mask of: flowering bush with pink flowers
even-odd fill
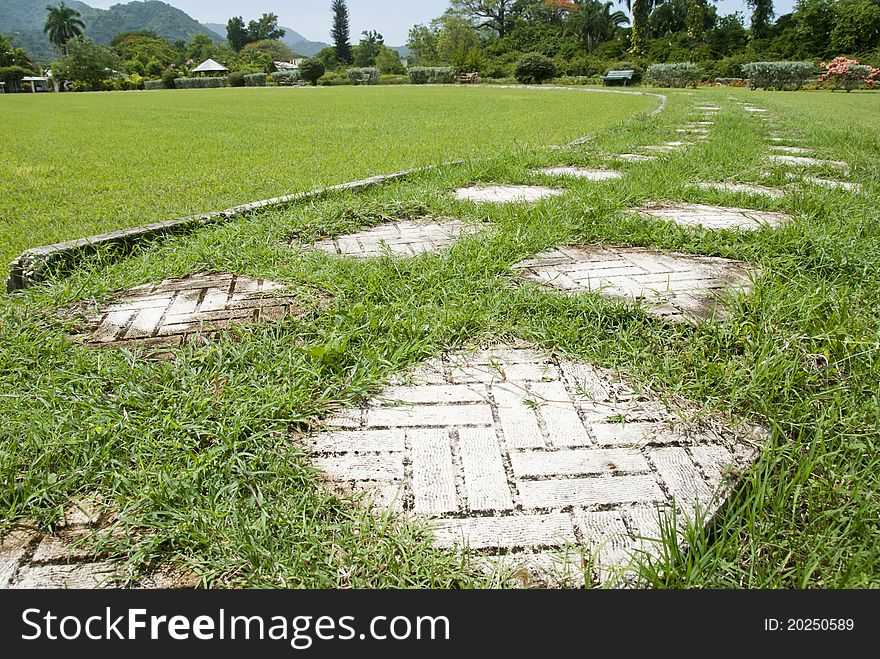
[[[821,66],[826,70],[819,78],[819,83],[830,83],[834,90],[841,88],[848,92],[861,86],[872,87],[880,84],[880,69],[861,64],[856,60],[841,56],[827,62],[822,62]]]

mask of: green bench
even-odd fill
[[[604,85],[621,84],[627,87],[628,82],[633,80],[634,70],[610,70],[602,79]]]

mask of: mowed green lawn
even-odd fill
[[[528,90],[406,87],[200,90],[97,94],[9,95],[0,99],[0,123],[5,129],[0,149],[0,224],[0,267],[25,248],[222,208],[250,201],[417,166],[538,145],[561,144],[658,106],[657,99],[639,96],[575,92],[536,93]]]

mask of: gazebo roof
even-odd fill
[[[197,67],[193,69],[193,73],[200,72],[227,72],[230,70],[225,67],[212,59],[209,58]]]

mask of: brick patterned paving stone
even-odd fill
[[[705,190],[735,193],[740,193],[760,195],[776,199],[783,197],[786,191],[780,189],[757,185],[747,184],[740,184],[728,182],[696,182],[695,186]]]
[[[526,279],[571,293],[592,292],[645,305],[648,312],[674,322],[695,321],[717,314],[724,315],[718,301],[732,291],[748,291],[753,270],[746,264],[726,259],[659,252],[647,249],[604,246],[589,246],[580,248],[566,247],[545,252],[514,266]]]
[[[766,226],[773,227],[779,227],[792,221],[791,216],[783,213],[762,211],[738,208],[693,204],[659,205],[646,206],[635,209],[638,213],[660,219],[674,222],[680,225],[690,227],[702,227],[708,230],[730,229],[751,230],[756,230]]]
[[[837,161],[800,156],[784,155],[771,155],[769,159],[771,163],[776,164],[797,167],[831,167],[849,171],[850,167],[845,161]]]
[[[198,334],[209,334],[241,324],[273,322],[288,314],[301,314],[292,297],[276,296],[269,294],[282,288],[278,283],[230,274],[204,273],[137,287],[120,295],[86,318],[87,328],[84,334],[86,343],[92,345],[124,346],[141,345],[147,347],[180,345],[186,337]]]
[[[622,178],[622,173],[617,171],[600,169],[589,169],[577,167],[547,167],[549,168],[537,169],[533,173],[541,175],[582,178],[593,181],[602,181]]]
[[[496,186],[476,186],[458,189],[454,192],[456,199],[478,203],[531,203],[547,198],[564,194],[564,190],[555,189],[539,186],[509,185],[500,185]]]
[[[107,507],[101,507],[96,498],[75,502],[66,513],[56,533],[42,532],[33,527],[21,527],[13,529],[0,539],[0,589],[22,589],[113,588],[121,586],[148,588],[194,587],[195,581],[190,574],[165,568],[154,572],[144,579],[134,581],[126,571],[124,562],[96,552],[92,541],[97,534],[105,531],[116,532],[113,527],[114,517]]]
[[[636,552],[654,551],[660,513],[677,507],[682,514],[714,509],[724,499],[736,475],[752,463],[757,430],[743,423],[734,430],[713,422],[694,422],[692,408],[671,408],[643,396],[608,370],[550,355],[522,345],[445,354],[409,372],[361,409],[342,412],[323,430],[305,439],[330,487],[339,492],[391,492],[373,499],[373,506],[430,519],[438,548],[468,547],[489,561],[521,562],[535,574],[549,573],[551,565],[575,569],[573,581],[583,583],[584,569],[578,556],[564,556],[573,548],[594,558],[592,578],[609,584],[615,571],[625,569]]]
[[[343,235],[337,238],[316,243],[305,249],[356,257],[369,258],[378,257],[388,254],[397,257],[408,257],[426,253],[440,253],[462,237],[478,232],[480,227],[465,224],[458,220],[447,220],[434,222],[413,222],[407,221],[385,224],[354,234]]]

